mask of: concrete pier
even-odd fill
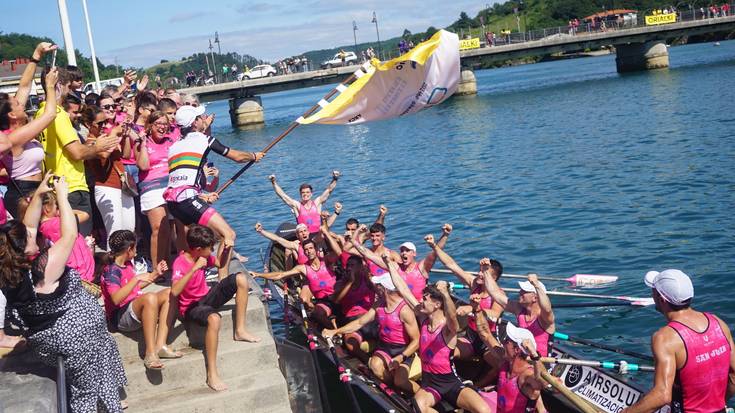
[[[460,79],[457,91],[455,95],[460,96],[477,95],[477,85],[476,78],[473,71],[469,69],[463,68],[460,75]]]
[[[258,126],[264,124],[264,116],[261,98],[258,95],[253,97],[242,97],[234,98],[229,101],[230,107],[230,114],[232,125],[236,127],[245,127]]]
[[[621,73],[659,69],[669,67],[669,57],[668,50],[664,42],[660,41],[650,41],[652,42],[622,44],[616,45],[616,64],[618,73]]]

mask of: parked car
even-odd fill
[[[321,68],[329,68],[342,66],[346,66],[358,63],[358,58],[354,52],[348,51],[346,52],[340,52],[334,55],[332,59],[321,63]],[[344,53],[344,60],[342,55]]]
[[[118,86],[122,84],[124,79],[121,77],[117,78],[103,80],[100,80],[100,88],[103,88],[109,85]],[[92,92],[99,93],[100,91],[95,91],[95,82],[90,82],[85,85],[82,91],[85,94]]]
[[[237,81],[247,80],[264,77],[271,77],[276,75],[277,73],[276,69],[272,66],[268,64],[258,65],[243,73],[239,73],[237,76]]]

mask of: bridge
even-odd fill
[[[499,39],[495,46],[461,51],[461,80],[457,94],[462,95],[476,94],[477,88],[473,69],[484,63],[498,62],[523,57],[583,51],[587,49],[598,49],[604,46],[614,46],[616,51],[616,66],[619,73],[669,67],[668,51],[664,41],[674,38],[735,30],[735,16],[696,19],[693,13],[688,21],[680,15],[678,22],[653,26],[638,26],[600,31],[591,31],[568,34],[565,28],[524,33],[522,41],[512,40],[505,44]],[[282,75],[271,77],[181,89],[180,92],[197,95],[202,102],[208,102],[229,99],[232,122],[236,127],[263,123],[263,109],[259,95],[269,93],[342,82],[360,66],[343,67]]]

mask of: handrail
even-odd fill
[[[57,375],[56,379],[57,401],[57,409],[58,413],[67,413],[68,409],[66,377],[65,372],[64,361],[62,356],[57,356]]]

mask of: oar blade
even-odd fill
[[[643,298],[631,297],[629,298],[631,305],[636,306],[650,306],[655,304],[654,299],[651,297]]]
[[[568,282],[574,286],[594,286],[616,282],[618,280],[618,276],[610,275],[584,274],[575,274],[574,276],[564,279]]]

